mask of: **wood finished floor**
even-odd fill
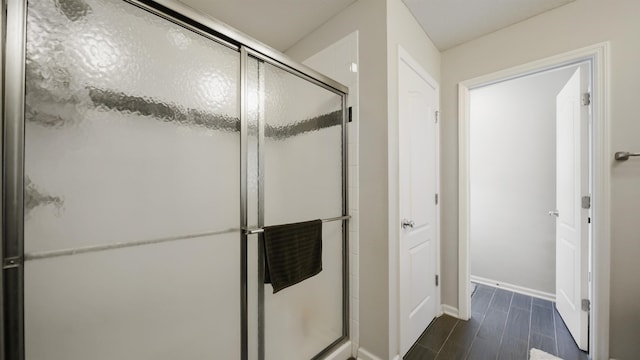
[[[463,360],[467,359],[490,360],[527,360],[530,348],[536,348],[566,360],[587,360],[587,355],[578,348],[552,302],[479,284],[472,298],[472,318],[468,321],[463,321],[444,314],[432,322],[404,358],[406,360]]]

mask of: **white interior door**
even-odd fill
[[[581,303],[582,299],[588,299],[588,222],[589,210],[582,208],[581,197],[589,194],[588,125],[589,107],[582,104],[582,94],[588,91],[588,69],[583,64],[573,75],[557,96],[557,128],[556,217],[556,298],[558,311],[581,349],[588,350],[588,312],[582,310]]]
[[[399,154],[400,216],[400,276],[400,313],[401,353],[405,354],[436,315],[437,306],[435,277],[438,269],[437,256],[438,216],[436,200],[438,171],[437,154],[437,133],[436,112],[438,104],[438,86],[417,64],[401,55],[399,63],[399,122],[400,144]]]

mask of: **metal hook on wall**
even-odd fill
[[[632,157],[640,156],[640,153],[620,152],[616,152],[614,156],[615,160],[620,161],[625,161]]]

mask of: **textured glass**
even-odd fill
[[[266,225],[271,225],[342,216],[342,100],[340,96],[321,87],[266,63],[264,68],[265,102],[265,191],[264,212]],[[265,285],[265,344],[267,360],[295,360],[311,358],[342,336],[342,298],[343,294],[342,265],[342,222],[323,223],[323,269],[319,274],[273,295],[271,285]]]
[[[28,3],[27,28],[25,132],[25,331],[27,359],[167,359],[240,358],[239,242],[239,128],[238,113],[239,53],[222,45],[121,0],[35,0]],[[111,246],[120,248],[47,258],[43,256]],[[175,240],[131,247],[126,244],[152,242],[159,239]]]
[[[43,360],[112,360],[239,359],[240,345],[239,341],[238,250],[238,234],[234,233],[221,236],[212,236],[173,242],[29,261],[25,262],[25,317],[26,359]]]

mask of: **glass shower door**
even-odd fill
[[[264,96],[263,185],[263,225],[277,225],[319,219],[329,219],[343,216],[344,211],[343,192],[343,97],[315,83],[268,63],[263,63],[261,69]],[[345,235],[342,220],[323,223],[322,234],[322,270],[319,274],[274,294],[271,285],[264,285],[264,306],[265,360],[288,360],[311,359],[345,335],[344,318]]]
[[[28,2],[26,57],[24,211],[24,307],[26,359],[69,360],[158,359],[239,359],[241,351],[240,320],[241,305],[240,290],[239,200],[240,196],[239,51],[121,0],[33,0]]]

